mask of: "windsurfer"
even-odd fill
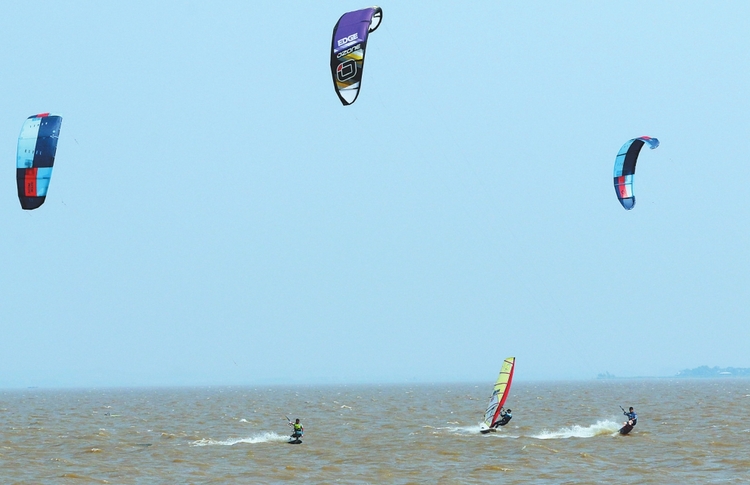
[[[501,408],[500,414],[499,415],[501,419],[496,422],[493,428],[497,428],[499,426],[503,426],[507,424],[512,418],[511,409],[507,409]]]
[[[509,357],[503,361],[498,377],[496,381],[486,409],[484,421],[480,425],[480,432],[483,434],[496,431],[498,426],[502,426],[508,423],[512,417],[509,408],[506,412],[503,406],[508,396],[514,372],[515,361],[515,357]]]

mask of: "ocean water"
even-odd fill
[[[663,484],[750,483],[750,379],[698,380],[656,379],[541,383],[515,382],[507,404],[515,418],[497,433],[482,435],[477,431],[493,383],[380,386],[258,387],[56,390],[37,389],[0,391],[0,484],[214,484],[333,483],[357,484],[612,483]],[[634,406],[640,418],[632,434],[622,437],[616,432],[624,420],[619,406]],[[288,445],[289,428],[285,416],[300,418],[306,430],[302,445]]]

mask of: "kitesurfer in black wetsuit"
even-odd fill
[[[495,422],[494,428],[497,428],[499,426],[503,426],[507,424],[512,418],[511,410],[510,409],[504,410],[504,408],[501,408],[500,415],[501,419],[496,423]]]

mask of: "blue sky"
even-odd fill
[[[443,381],[493,381],[504,357],[517,356],[517,379],[591,378],[605,370],[620,376],[669,375],[698,365],[749,367],[748,157],[750,61],[749,4],[741,2],[487,2],[483,4],[410,2],[383,4],[383,22],[369,40],[361,94],[354,105],[343,108],[334,93],[328,64],[332,28],[342,13],[369,5],[346,2],[131,2],[124,4],[72,2],[9,5],[0,20],[1,93],[0,150],[6,162],[6,183],[0,185],[0,292],[0,387]],[[24,118],[46,110],[63,116],[57,159],[46,204],[34,212],[20,210],[13,174],[17,139]],[[661,147],[641,153],[635,179],[636,208],[628,213],[616,201],[611,178],[615,155],[625,141],[644,134],[661,139]]]

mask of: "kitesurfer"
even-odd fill
[[[297,418],[293,424],[290,420],[289,425],[293,427],[293,434],[290,436],[293,438],[299,440],[303,435],[304,430],[299,418]]]
[[[634,407],[629,407],[629,412],[624,412],[623,410],[623,414],[628,417],[628,421],[624,424],[626,425],[635,426],[637,422],[637,415],[634,411]]]
[[[511,409],[507,409],[501,408],[500,414],[499,415],[501,419],[496,422],[494,426],[495,429],[499,426],[503,426],[507,424],[512,418]]]

